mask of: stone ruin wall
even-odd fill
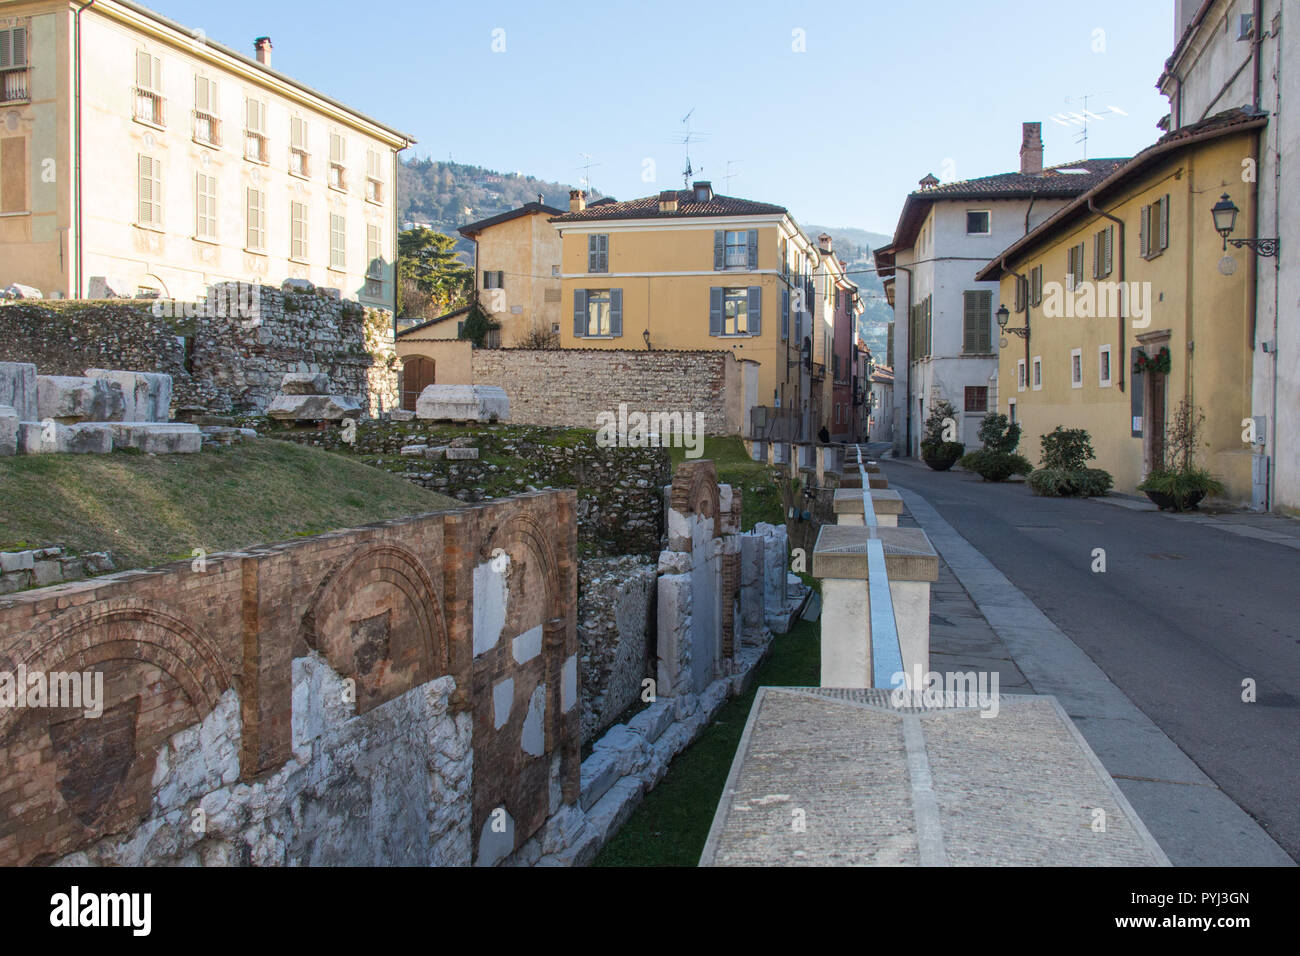
[[[126,301],[122,300],[16,302],[0,306],[0,361],[35,363],[42,375],[83,375],[88,368],[106,368],[170,374],[173,381],[172,411],[190,407],[213,413],[263,411],[277,393],[283,375],[292,372],[324,373],[330,377],[331,392],[356,398],[373,415],[398,407],[400,363],[395,352],[391,314],[343,301],[335,290],[284,288],[223,283],[211,288],[212,309],[187,309],[184,303]]]
[[[546,823],[578,802],[579,740],[573,494],[551,491],[382,524],[148,571],[133,571],[0,598],[0,673],[100,672],[104,678],[103,714],[88,718],[79,710],[5,707],[0,712],[0,763],[15,770],[0,780],[0,863],[360,864],[497,862],[529,840],[546,836]]]

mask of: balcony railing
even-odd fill
[[[194,139],[200,142],[215,146],[220,146],[220,120],[214,115],[201,111],[196,110],[194,114]]]
[[[253,162],[267,163],[267,139],[263,134],[246,130],[245,141],[245,157]]]
[[[165,126],[165,101],[163,96],[156,92],[139,87],[135,87],[135,119],[158,126]]]
[[[0,102],[8,103],[28,101],[30,97],[28,83],[28,76],[26,68],[7,70],[0,72]]]

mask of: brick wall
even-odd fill
[[[627,403],[629,411],[703,413],[707,435],[736,434],[742,425],[736,420],[742,401],[736,359],[728,352],[648,350],[644,351],[475,349],[472,356],[473,384],[504,387],[510,399],[511,423],[559,425],[595,429],[600,412],[618,412],[619,403]]]
[[[534,833],[554,810],[552,793],[572,804],[577,794],[579,749],[574,493],[546,491],[456,511],[418,516],[148,571],[134,571],[0,598],[0,697],[18,674],[90,673],[103,675],[102,715],[88,717],[81,708],[0,707],[0,764],[10,769],[0,781],[0,865],[54,862],[413,863],[385,827],[414,839],[428,862],[468,862],[498,807],[514,821],[503,856]],[[196,809],[213,821],[200,833],[192,825]],[[317,837],[327,838],[330,851],[313,857]],[[473,786],[468,790],[471,734]]]

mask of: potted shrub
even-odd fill
[[[1171,509],[1178,512],[1197,509],[1200,502],[1208,495],[1224,495],[1226,487],[1207,470],[1196,466],[1195,459],[1205,418],[1204,414],[1184,398],[1175,409],[1166,437],[1163,460],[1137,487],[1162,510]]]
[[[920,445],[921,457],[932,470],[943,471],[949,470],[962,456],[964,449],[964,444],[948,438],[955,438],[956,430],[956,409],[948,399],[940,399],[933,403],[931,411],[924,424],[924,436]]]
[[[1021,433],[1021,425],[1010,422],[1006,415],[990,412],[982,419],[979,436],[984,448],[964,455],[958,462],[962,468],[980,475],[987,481],[1002,482],[1015,475],[1029,475],[1033,469],[1031,463],[1024,457],[1015,453]]]
[[[1043,496],[1080,496],[1085,497],[1105,495],[1113,484],[1112,476],[1104,470],[1086,467],[1085,461],[1096,458],[1086,429],[1066,429],[1058,425],[1052,432],[1040,437],[1042,466],[1028,476],[1027,482],[1035,494]]]

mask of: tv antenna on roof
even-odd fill
[[[682,119],[681,122],[685,128],[685,132],[672,140],[673,143],[684,146],[686,163],[685,167],[682,173],[685,188],[689,188],[692,176],[699,171],[693,168],[689,153],[689,147],[692,142],[698,142],[704,140],[704,134],[691,130],[690,121],[695,110],[694,106]]]
[[[1087,159],[1088,127],[1089,121],[1102,121],[1108,115],[1128,116],[1127,112],[1118,107],[1108,104],[1106,108],[1098,112],[1088,109],[1088,101],[1102,94],[1086,94],[1074,100],[1067,97],[1066,104],[1076,101],[1082,105],[1080,111],[1069,111],[1056,114],[1050,117],[1053,122],[1063,126],[1075,126],[1080,128],[1074,140],[1083,146],[1083,159]]]
[[[590,168],[600,165],[600,163],[593,163],[591,154],[583,152],[577,154],[584,159],[585,163],[578,168],[584,169],[584,175],[581,182],[581,187],[590,194],[591,193]]]
[[[741,161],[727,159],[726,164],[726,174],[722,178],[725,185],[726,195],[731,195],[730,185],[730,181],[739,174],[731,172],[732,165],[738,165]]]

